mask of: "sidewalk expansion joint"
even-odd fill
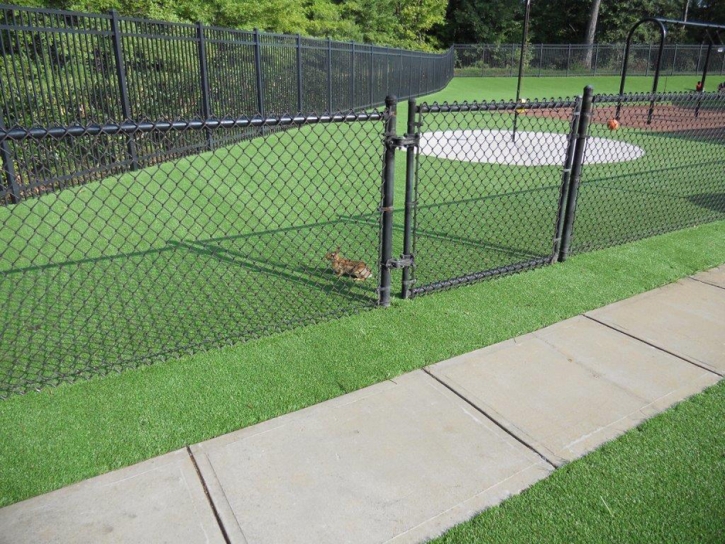
[[[586,314],[581,314],[586,318],[594,322],[633,339],[637,341],[645,344],[655,349],[668,354],[696,367],[722,378],[723,374],[705,365],[689,359],[646,340],[625,331],[617,327],[597,319]]]
[[[231,544],[231,541],[223,524],[220,516],[210,494],[205,481],[194,456],[189,446],[187,444],[186,450],[195,469],[198,477],[203,488],[204,493],[211,508],[222,535],[226,544]]]
[[[548,464],[554,471],[558,465],[551,460],[547,456],[543,454],[525,440],[518,436],[505,426],[500,423],[494,418],[464,396],[451,386],[446,383],[430,372],[427,368],[422,368],[423,372],[455,395],[485,417],[495,425],[516,441],[535,454]]]
[[[725,290],[725,287],[712,283],[690,276],[689,279],[691,279],[700,283],[708,286],[713,287],[720,289]]]

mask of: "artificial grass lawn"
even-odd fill
[[[354,316],[123,373],[13,397],[0,403],[0,505],[6,505],[102,473],[287,413],[445,359],[531,331],[674,280],[685,275],[725,262],[725,222],[718,222],[605,250],[576,256],[565,263],[408,301],[397,301],[389,310],[364,312]]]
[[[725,381],[661,414],[583,458],[567,465],[522,493],[454,528],[434,542],[438,544],[469,543],[567,543],[576,542],[599,543],[652,542],[721,543],[725,541],[725,417]]]
[[[725,262],[725,225],[722,221],[600,252],[577,256],[566,263],[407,302],[397,301],[391,309],[374,311],[116,375],[13,397],[0,403],[0,506],[322,401],[437,361],[530,331],[701,270]],[[223,334],[236,334],[251,314],[262,320],[301,303],[286,291],[274,292],[275,285],[292,285],[296,292],[321,290],[303,283],[301,279],[332,284],[340,300],[327,304],[316,294],[321,316],[351,302],[354,288],[372,300],[371,286],[337,282],[317,259],[340,238],[370,251],[374,223],[367,217],[350,219],[352,204],[377,205],[378,184],[354,184],[359,195],[337,205],[344,219],[329,226],[305,197],[293,216],[314,218],[318,234],[306,237],[301,228],[288,229],[284,223],[264,224],[267,241],[257,240],[255,255],[239,251],[240,238],[228,236],[237,216],[256,226],[266,220],[232,204],[254,196],[247,187],[232,185],[237,159],[255,148],[232,147],[219,158],[228,177],[201,176],[192,157],[181,161],[185,168],[164,166],[142,172],[144,184],[104,185],[74,189],[83,206],[69,212],[98,240],[112,239],[92,261],[78,261],[73,274],[52,276],[62,284],[82,278],[56,318],[69,339],[64,343],[44,332],[41,323],[13,329],[14,314],[3,308],[6,330],[24,334],[39,346],[34,356],[64,355],[69,365],[83,343],[123,353],[143,352],[161,339],[165,346],[182,339],[192,345],[194,340],[232,341]],[[165,204],[177,202],[179,215],[170,213],[156,224],[128,223],[129,203],[121,201],[129,188],[141,202],[135,214],[144,214],[145,205],[163,214],[162,202],[142,200],[145,186],[153,195],[170,192]],[[45,215],[58,218],[44,227],[65,260],[98,248],[73,235],[58,214]],[[233,286],[247,269],[276,279],[266,284],[270,296],[260,315]],[[328,178],[351,175],[339,153],[340,133],[319,142],[316,151],[329,159],[308,168],[327,168]],[[27,269],[24,276],[52,268],[52,258],[42,246],[20,244],[12,246]],[[378,145],[358,151],[371,180],[379,167]],[[39,286],[29,307],[53,315],[43,296],[54,293],[54,282]],[[61,193],[34,200],[31,206],[73,206],[74,199]],[[102,316],[91,318],[94,301],[109,290],[116,303]],[[292,256],[299,247],[309,260],[296,262],[302,273],[273,260],[276,255]],[[114,256],[124,254],[126,242],[145,249],[114,266]],[[33,363],[22,342],[14,343],[5,336],[11,352]],[[20,312],[23,298],[3,281],[3,296],[13,297]],[[401,206],[402,159],[398,161],[396,203]],[[292,189],[275,187],[264,175],[254,180],[273,192]],[[31,239],[33,230],[16,223],[14,233]],[[191,249],[172,236],[180,233],[194,237]],[[200,327],[210,330],[209,338],[194,338]],[[176,183],[188,183],[184,193],[166,179],[173,176]],[[281,176],[289,180],[300,174],[282,169]],[[535,187],[535,178],[521,174],[519,179]],[[285,140],[288,148],[302,145],[303,140]],[[106,227],[116,219],[127,231]],[[211,208],[203,204],[206,197],[218,199]],[[149,327],[131,328],[132,319]],[[199,222],[210,213],[219,213],[207,222]],[[550,230],[536,238],[551,240]],[[298,138],[287,132],[274,138]],[[246,145],[270,145],[271,139]],[[101,211],[96,207],[103,201],[111,203]],[[32,319],[32,310],[17,319]],[[128,290],[129,277],[138,283]],[[400,228],[394,241],[400,247]],[[185,198],[191,187],[195,198]],[[276,167],[268,163],[263,174]],[[553,225],[553,212],[545,217]]]

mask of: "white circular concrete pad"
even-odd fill
[[[560,133],[517,131],[514,142],[511,130],[451,130],[422,133],[420,143],[420,154],[458,161],[525,166],[554,165],[564,165],[569,135]],[[589,137],[585,154],[585,163],[590,164],[623,162],[635,160],[643,156],[646,152],[640,147],[621,141],[595,137]]]

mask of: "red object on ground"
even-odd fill
[[[697,92],[701,92],[703,89],[703,85],[701,81],[698,81],[696,85],[696,90]]]

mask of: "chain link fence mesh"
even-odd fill
[[[563,171],[570,145],[573,116],[577,101],[565,99],[551,102],[530,102],[523,105],[514,102],[429,105],[420,105],[420,134],[415,201],[414,245],[415,265],[413,295],[548,263],[554,259],[554,244],[565,177]]]
[[[610,96],[595,96],[577,203],[573,234],[572,251],[577,253],[598,249],[708,222],[725,219],[725,95],[716,93],[673,94]],[[592,141],[605,138],[609,143],[605,151],[610,159],[596,165],[592,159]]]
[[[61,145],[94,146],[107,139],[122,147],[127,137],[177,146],[192,145],[202,134],[223,142],[227,131],[267,129],[267,135],[190,156],[148,165],[139,171],[109,174],[104,179],[0,206],[0,397],[36,388],[131,367],[206,348],[229,344],[376,306],[379,255],[383,114],[372,111],[321,118],[230,119],[212,124],[189,121],[76,126],[64,128],[8,131],[0,141],[30,142],[42,160],[49,160]],[[354,275],[327,255],[339,248],[340,257],[364,263]],[[281,124],[287,129],[270,132]]]

